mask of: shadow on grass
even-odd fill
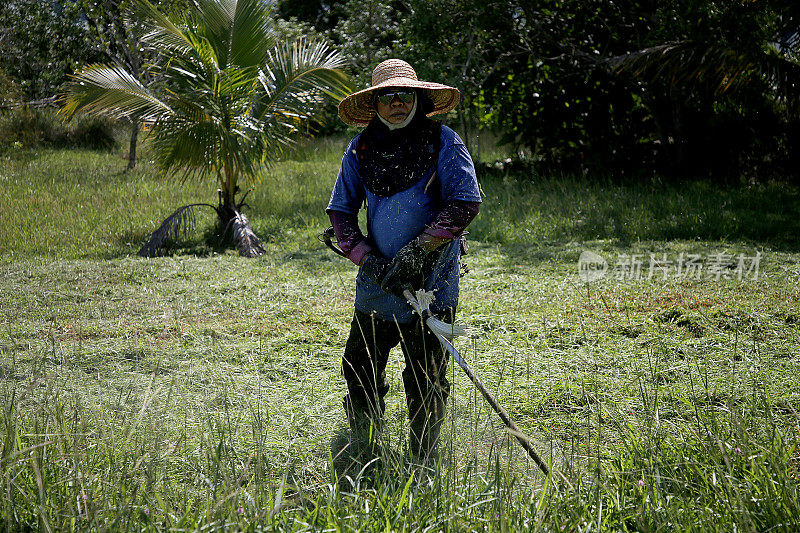
[[[500,252],[512,262],[538,264],[554,260],[576,260],[583,249],[596,246],[621,253],[642,249],[642,243],[652,242],[656,253],[672,242],[698,243],[699,247],[734,245],[785,252],[800,252],[800,188],[793,184],[772,182],[764,184],[729,186],[697,181],[675,184],[648,182],[625,184],[578,177],[552,177],[544,178],[508,174],[501,176],[484,176],[481,181],[484,199],[480,214],[469,228],[471,240],[501,247]],[[286,259],[309,265],[320,261],[319,247],[308,242],[312,230],[322,231],[328,222],[324,211],[329,187],[320,175],[301,171],[294,179],[266,190],[258,190],[247,200],[252,206],[246,210],[256,233],[264,242],[281,244],[288,250]],[[189,254],[203,257],[233,250],[232,245],[219,237],[217,227],[210,225],[172,246],[166,255]],[[140,232],[127,232],[116,239],[136,252],[146,236]]]
[[[187,255],[198,257],[209,257],[215,254],[222,254],[229,250],[235,250],[234,246],[225,242],[220,236],[216,227],[209,227],[205,228],[198,228],[191,232],[184,238],[176,240],[169,240],[166,249],[157,257],[169,257]],[[119,246],[109,249],[100,257],[107,260],[120,258],[128,255],[137,256],[139,251],[147,241],[151,232],[139,230],[130,230],[116,235],[114,239]]]
[[[569,177],[540,179],[508,176],[486,178],[482,183],[485,198],[479,216],[470,227],[473,239],[502,246],[503,253],[523,261],[536,263],[557,258],[585,243],[599,243],[618,250],[637,249],[642,243],[682,241],[704,243],[733,243],[759,249],[767,247],[775,251],[800,252],[800,241],[795,237],[800,231],[800,190],[796,185],[781,183],[727,187],[705,182],[688,182],[677,186],[652,183],[626,184],[604,183]]]

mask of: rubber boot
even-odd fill
[[[349,395],[344,397],[344,406],[347,416],[350,429],[349,456],[354,468],[358,470],[352,473],[357,474],[362,468],[366,467],[366,471],[371,472],[380,464],[379,442],[382,426],[381,414],[383,410],[383,399],[380,400],[380,413],[368,407],[351,402]]]
[[[435,465],[438,459],[437,452],[441,428],[445,418],[445,401],[440,393],[434,393],[421,402],[417,398],[409,399],[408,404],[410,421],[409,426],[409,444],[412,462],[419,465]]]

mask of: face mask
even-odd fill
[[[411,110],[406,118],[403,122],[396,124],[390,122],[384,118],[376,111],[376,114],[383,124],[387,126],[390,131],[400,129],[408,125],[412,120],[414,116],[416,111],[419,98],[415,98],[414,103]]]

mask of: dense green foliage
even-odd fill
[[[545,169],[573,172],[602,171],[607,175],[634,177],[655,173],[668,177],[710,176],[722,179],[768,180],[796,175],[800,138],[798,88],[800,84],[800,9],[798,4],[776,0],[719,2],[711,0],[629,1],[521,0],[330,0],[284,0],[277,3],[278,26],[328,39],[342,51],[358,84],[366,84],[373,66],[393,55],[411,60],[421,76],[460,87],[464,103],[454,112],[455,123],[471,148],[478,148],[477,136],[489,128],[519,155]],[[30,97],[52,96],[75,66],[105,56],[131,69],[163,60],[138,48],[138,18],[124,16],[131,0],[35,2],[31,0],[13,0],[0,9],[0,43],[6,74]],[[345,130],[330,107],[313,129],[327,133]],[[188,0],[160,0],[163,8],[178,11]]]
[[[113,148],[117,143],[114,123],[108,120],[96,117],[81,116],[67,124],[58,116],[56,110],[51,108],[37,109],[26,106],[22,106],[0,114],[0,153],[10,149],[41,147],[69,147],[107,150]]]
[[[363,0],[324,2],[282,2],[283,13],[304,18],[323,32],[339,20],[331,35],[344,49],[360,79],[367,80],[371,67],[386,56],[401,56],[414,63],[421,76],[457,86],[463,91],[464,103],[459,109],[457,123],[471,145],[477,129],[491,128],[541,167],[577,173],[589,169],[613,175],[638,176],[656,171],[672,176],[707,175],[723,178],[767,179],[795,174],[798,137],[797,89],[800,85],[800,66],[797,61],[800,17],[797,6],[783,2],[729,2],[674,0],[666,2],[547,0],[521,2],[516,0],[413,0],[385,3]],[[635,66],[624,64],[630,52],[640,61]],[[681,45],[665,51],[658,46],[672,43]]]
[[[27,101],[44,99],[54,96],[68,75],[77,71],[83,63],[95,61],[99,58],[97,47],[93,43],[85,25],[81,24],[79,7],[71,0],[60,2],[46,2],[39,0],[8,0],[0,3],[0,55],[3,59],[0,68],[4,73],[19,89],[19,96]]]
[[[140,42],[142,36],[141,25],[137,17],[130,12],[132,0],[5,0],[0,6],[0,55],[3,59],[2,71],[18,89],[16,96],[26,102],[56,97],[67,78],[86,64],[111,61],[139,71],[143,62],[150,60]],[[156,4],[167,10],[175,10],[188,4],[188,0],[154,0]],[[0,79],[0,91],[3,84]]]

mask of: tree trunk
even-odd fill
[[[230,167],[230,166],[226,164],[223,169],[224,175],[225,177],[220,198],[220,210],[221,216],[232,217],[238,212],[239,208],[236,203],[235,199],[239,189],[237,185],[238,177]]]
[[[468,152],[472,153],[471,130],[469,122],[469,118],[466,111],[462,108],[458,113],[461,125],[463,136],[462,140]]]
[[[219,202],[217,211],[221,234],[225,236],[226,240],[230,231],[232,222],[238,213],[238,210],[234,200],[230,194],[224,189],[218,189]]]
[[[131,133],[129,145],[129,155],[127,167],[127,170],[135,169],[137,161],[137,146],[138,138],[140,127],[140,123],[138,120],[134,120],[132,123]]]

